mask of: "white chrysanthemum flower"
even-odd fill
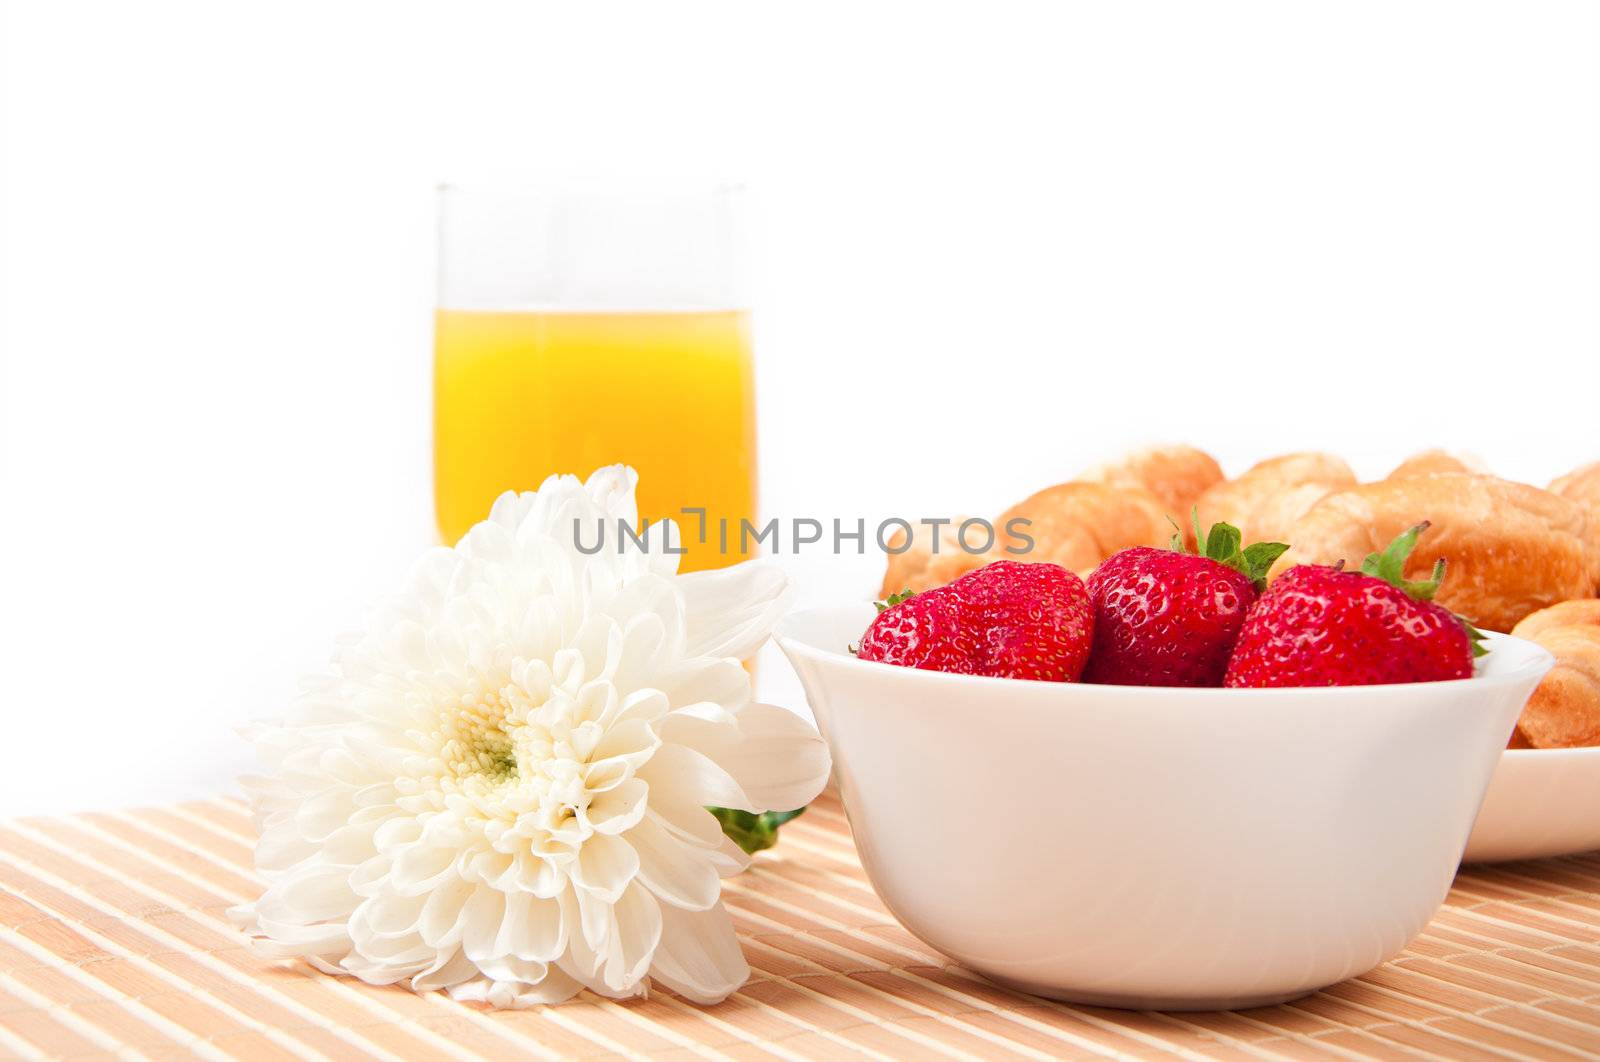
[[[321,970],[509,1007],[564,1000],[585,987],[613,998],[644,994],[652,980],[698,1002],[717,1002],[743,984],[749,973],[720,896],[720,878],[745,868],[749,858],[725,837],[707,805],[758,811],[800,808],[819,793],[830,767],[825,747],[811,726],[786,710],[752,702],[749,676],[740,663],[763,642],[786,601],[787,580],[778,569],[755,563],[681,576],[655,531],[653,548],[583,554],[574,537],[575,519],[592,547],[598,520],[635,522],[634,472],[618,465],[589,478],[551,477],[536,493],[506,494],[455,548],[434,549],[419,562],[405,590],[336,654],[332,674],[310,682],[286,719],[251,730],[272,776],[247,781],[261,833],[255,860],[268,888],[232,914],[272,956],[304,958]]]

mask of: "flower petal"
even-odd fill
[[[375,937],[397,937],[416,932],[421,913],[428,897],[424,895],[406,896],[394,893],[384,893],[365,900],[359,913],[361,919]]]
[[[685,601],[687,625],[686,655],[745,659],[753,655],[769,635],[773,625],[788,609],[792,596],[788,575],[769,562],[748,561],[725,568],[688,573],[677,577],[676,584]]]
[[[702,848],[718,848],[726,838],[719,823],[705,805],[684,794],[658,788],[651,791],[647,816],[653,817],[679,839]]]
[[[458,853],[446,847],[434,847],[424,843],[414,843],[401,850],[391,866],[389,878],[392,887],[403,894],[413,895],[430,891],[455,875],[454,862]]]
[[[506,910],[505,894],[492,888],[478,887],[463,908],[462,951],[477,964],[502,954],[495,948]]]
[[[662,930],[650,971],[652,978],[695,1003],[710,1004],[720,1002],[744,984],[750,972],[726,910],[720,904],[705,912],[686,912],[670,906],[661,906]]]
[[[752,856],[744,851],[737,843],[724,834],[716,847],[708,853],[708,858],[721,877],[729,877],[741,873],[748,868],[752,860]]]
[[[428,895],[418,921],[418,930],[422,938],[429,946],[441,949],[451,947],[459,942],[463,926],[465,905],[476,891],[476,886],[456,877],[441,884]]]
[[[419,935],[414,933],[391,937],[375,937],[364,934],[353,934],[354,953],[357,960],[378,965],[399,966],[416,964],[424,967],[439,955],[439,949],[423,941]],[[351,958],[346,956],[345,965],[354,969]],[[393,983],[389,980],[380,983]]]
[[[507,988],[513,990],[520,985],[535,985],[541,982],[547,974],[548,966],[545,962],[523,960],[510,956],[505,956],[485,960],[477,964],[481,972],[497,984],[505,984]]]
[[[444,988],[467,981],[477,974],[477,968],[461,949],[452,952],[442,953],[436,961],[414,976],[411,983],[414,990],[422,991]]]
[[[633,778],[595,795],[583,813],[593,829],[600,833],[616,835],[628,830],[638,823],[646,811],[649,788],[643,781]]]
[[[347,973],[371,985],[389,985],[404,981],[428,968],[437,960],[437,955],[428,948],[425,959],[413,961],[408,959],[392,958],[373,959],[357,954],[348,955],[336,966],[313,958],[309,960],[314,967],[328,973]]]
[[[263,830],[255,847],[254,855],[256,868],[263,873],[284,871],[316,853],[317,847],[314,843],[306,841],[293,831],[282,829]]]
[[[701,657],[683,661],[664,671],[656,680],[661,691],[672,704],[685,705],[701,702],[715,703],[730,711],[741,707],[751,701],[751,678],[744,666],[734,658],[711,658]]]
[[[449,994],[459,1001],[484,1002],[493,1006],[511,1009],[524,1009],[540,1005],[563,1002],[573,997],[583,988],[582,984],[557,967],[547,966],[542,977],[537,982],[519,981],[496,981],[484,976],[449,988]]]
[[[756,811],[771,809],[753,807],[750,799],[730,774],[710,758],[692,748],[676,744],[665,744],[639,769],[638,776],[648,784],[653,794],[663,792],[672,793],[701,806],[717,806]]]
[[[352,945],[349,929],[345,923],[328,923],[311,925],[277,922],[259,917],[253,908],[237,909],[229,913],[251,935],[254,948],[258,953],[275,958],[306,956],[336,957],[348,951]]]
[[[827,781],[832,764],[825,743],[812,725],[789,711],[755,702],[732,714],[710,705],[696,705],[671,713],[660,726],[662,740],[696,750],[726,772],[746,795],[746,803],[737,805],[713,801],[707,803],[753,811],[786,811],[805,806],[820,793]]]
[[[620,701],[613,716],[603,719],[602,723],[608,727],[630,720],[638,719],[647,723],[655,723],[670,711],[671,701],[661,690],[651,688],[637,690],[628,694]]]
[[[563,909],[570,919],[574,905],[577,913],[577,932],[569,931],[567,953],[559,964],[588,987],[594,987],[594,979],[604,960],[603,949],[607,941],[611,923],[610,904],[602,902],[583,890],[573,889],[562,896]]]
[[[551,962],[566,948],[568,929],[561,904],[556,899],[541,899],[522,892],[506,894],[504,917],[494,949],[497,954],[514,956],[525,961]]]
[[[608,729],[591,754],[591,762],[596,763],[615,758],[625,759],[633,766],[643,763],[661,742],[649,723],[642,718],[634,717],[623,721]]]
[[[530,893],[536,897],[548,899],[557,896],[566,886],[566,878],[550,860],[527,853],[516,858],[514,880],[516,888]],[[497,886],[504,888],[504,878]]]
[[[350,888],[348,867],[304,864],[290,871],[263,896],[258,905],[263,917],[298,923],[311,923],[345,918],[359,905],[360,899]]]
[[[690,910],[706,910],[716,903],[720,895],[720,878],[705,850],[679,840],[653,817],[647,817],[628,833],[627,838],[640,857],[639,880],[664,902]]]
[[[295,824],[300,836],[306,841],[318,843],[347,823],[354,805],[353,798],[354,790],[344,785],[336,785],[304,800],[295,811]]]
[[[615,992],[631,991],[647,973],[662,932],[662,915],[660,906],[650,892],[635,882],[627,888],[612,909],[612,924],[606,963],[601,972],[606,987]]]
[[[596,833],[584,841],[577,860],[569,872],[574,883],[598,901],[608,904],[615,903],[639,870],[639,858],[633,847],[625,840],[610,835]]]

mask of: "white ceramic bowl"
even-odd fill
[[[1479,676],[1467,680],[1386,686],[1268,690],[1172,689],[1062,684],[952,675],[859,661],[846,652],[874,616],[870,604],[798,613],[780,623],[776,640],[794,664],[826,740],[862,862],[876,890],[901,922],[929,945],[1003,984],[1041,995],[1100,1005],[1166,1009],[1236,1008],[1286,1000],[1367,971],[1398,951],[1427,923],[1447,892],[1486,787],[1521,707],[1552,660],[1541,647],[1496,635]]]
[[[1486,862],[1550,857],[1600,849],[1600,747],[1565,749],[1514,749],[1503,752],[1466,847],[1465,860]]]

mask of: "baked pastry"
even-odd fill
[[[1591,544],[1597,556],[1600,556],[1600,462],[1593,462],[1551,482],[1549,490],[1583,506],[1589,516]]]
[[[910,545],[906,546],[907,532],[897,529],[888,541],[886,570],[880,590],[880,598],[886,598],[907,589],[916,592],[947,584],[966,572],[1005,556],[995,547],[984,553],[968,552],[960,541],[960,526],[968,517],[956,516],[948,523],[939,523],[937,535],[930,524],[919,524],[910,536]],[[986,536],[973,532],[968,537],[975,545]]]
[[[1600,462],[1594,462],[1583,466],[1551,482],[1549,489],[1553,492],[1595,509],[1600,509]]]
[[[1287,540],[1294,547],[1273,565],[1273,577],[1297,563],[1360,565],[1369,553],[1383,550],[1400,532],[1425,520],[1431,525],[1407,563],[1407,575],[1423,579],[1439,558],[1444,558],[1450,571],[1437,600],[1482,628],[1505,632],[1531,613],[1561,601],[1587,595],[1594,584],[1597,558],[1590,549],[1587,513],[1572,501],[1532,486],[1479,475],[1443,473],[1368,484],[1331,494],[1321,500],[1294,525]]]
[[[1084,575],[1113,552],[1138,545],[1160,546],[1169,542],[1173,533],[1162,503],[1150,492],[1137,489],[1119,489],[1098,483],[1074,481],[1044,489],[1004,512],[996,522],[998,535],[997,550],[1026,545],[1006,534],[1012,520],[1030,521],[1022,530],[1033,542],[1033,548],[1024,555],[1006,554],[1014,560],[1055,563]]]
[[[1286,536],[1296,520],[1326,495],[1357,484],[1356,476],[1342,459],[1326,453],[1304,452],[1280,456],[1257,463],[1237,478],[1215,484],[1202,493],[1196,502],[1201,523],[1206,526],[1219,521],[1230,523],[1242,530],[1246,541],[1290,541]]]
[[[1077,477],[1079,481],[1094,482],[1121,489],[1146,491],[1159,501],[1165,512],[1181,525],[1188,525],[1190,511],[1205,490],[1223,480],[1224,476],[1216,460],[1204,451],[1185,445],[1164,445],[1134,451],[1118,461],[1098,466]]]
[[[1092,482],[1067,482],[1036,493],[992,521],[995,533],[992,547],[978,554],[964,548],[959,537],[964,516],[940,523],[937,535],[927,523],[915,528],[909,547],[896,553],[906,540],[905,531],[897,530],[890,538],[886,569],[879,593],[882,598],[906,589],[917,592],[949,583],[961,575],[998,559],[1057,563],[1084,576],[1113,552],[1135,545],[1163,545],[1170,541],[1172,527],[1158,498],[1143,489],[1120,489]],[[1018,536],[1008,532],[1013,520],[1028,521],[1017,526]],[[974,532],[968,536],[975,546],[983,535]]]
[[[1537,642],[1553,654],[1557,661],[1525,705],[1512,742],[1513,747],[1554,748],[1600,745],[1600,599],[1582,599],[1562,602],[1527,616],[1513,628],[1512,634]]]
[[[1445,473],[1485,474],[1486,470],[1480,461],[1468,456],[1455,454],[1441,449],[1430,449],[1411,455],[1385,477],[1390,480]]]

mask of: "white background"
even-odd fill
[[[764,498],[770,516],[989,513],[1132,443],[1176,439],[1208,446],[1233,470],[1274,451],[1328,447],[1373,476],[1423,445],[1475,450],[1498,472],[1541,482],[1599,453],[1597,329],[1597,24],[1589,3],[923,4],[84,4],[37,1],[4,8],[4,341],[0,388],[0,813],[128,804],[219,791],[250,759],[230,728],[279,706],[431,539],[429,409],[434,183],[451,177],[636,174],[738,176],[753,188]],[[877,558],[804,559],[795,567],[808,597],[866,593],[876,586]]]

